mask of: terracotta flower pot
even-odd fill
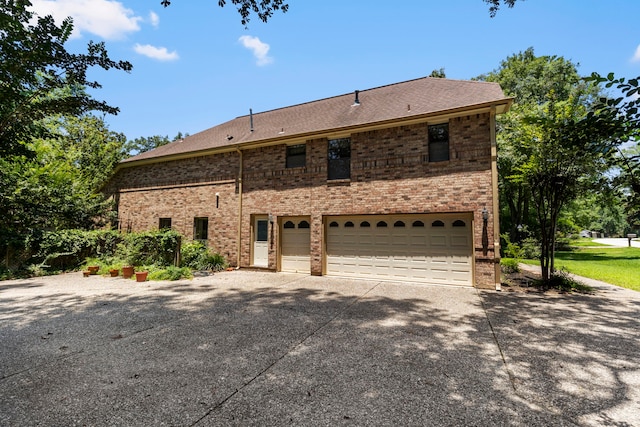
[[[119,275],[119,269],[109,269],[110,277],[118,277]]]
[[[91,274],[91,272],[87,270],[85,271],[83,271],[83,277],[89,277]]]
[[[135,273],[137,282],[145,282],[147,279],[148,271],[140,271],[142,272],[137,272]]]
[[[97,273],[100,268],[99,266],[90,266],[89,265],[88,270],[92,276],[93,275],[97,274]]]
[[[122,269],[122,273],[124,278],[127,279],[131,278],[133,276],[134,272],[134,267],[132,266],[124,266]]]

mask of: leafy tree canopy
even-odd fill
[[[231,0],[230,3],[236,6],[237,10],[241,17],[241,23],[246,26],[249,22],[252,13],[256,14],[260,20],[266,23],[273,15],[274,12],[280,10],[285,14],[290,6],[282,0]],[[167,8],[171,3],[171,0],[163,0],[159,3]],[[218,5],[223,8],[226,4],[226,0],[218,0]]]
[[[495,17],[502,4],[509,7],[513,7],[517,0],[482,0],[486,3],[490,5],[489,9],[490,15],[491,17]],[[525,0],[520,0],[523,1]]]
[[[129,71],[133,68],[127,61],[115,61],[109,58],[104,43],[89,42],[86,53],[77,54],[68,52],[64,46],[71,34],[73,26],[72,19],[68,18],[58,27],[52,16],[34,17],[34,13],[30,10],[31,2],[27,0],[20,1],[2,0],[0,4],[0,95],[0,156],[30,154],[25,144],[34,136],[44,133],[41,120],[48,116],[58,114],[78,116],[89,111],[99,111],[111,114],[117,113],[118,109],[93,98],[86,93],[85,88],[100,88],[100,83],[86,79],[88,69],[96,66],[106,70],[113,69]]]

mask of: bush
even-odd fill
[[[161,280],[166,280],[173,281],[183,279],[189,279],[193,277],[191,270],[187,267],[176,267],[170,266],[164,269],[156,270],[151,269],[149,272],[148,279],[156,281]]]
[[[586,285],[572,278],[566,270],[562,269],[554,272],[546,283],[541,280],[536,284],[547,289],[557,289],[561,291],[569,292],[574,291],[588,293],[595,291],[591,286]]]
[[[211,253],[203,243],[196,241],[191,241],[182,245],[181,250],[181,266],[190,268],[196,270],[203,270],[222,271],[228,264],[222,255],[215,253]]]
[[[97,258],[113,256],[116,250],[117,245],[121,238],[120,234],[116,231],[110,230],[96,230],[92,231],[76,230],[65,230],[56,232],[44,232],[32,261],[41,268],[48,268],[53,271],[64,271],[78,267],[89,257]]]
[[[519,261],[517,259],[511,258],[501,258],[500,263],[501,269],[503,273],[508,274],[516,273],[520,271],[519,265]]]
[[[180,234],[174,230],[166,229],[160,230],[137,233],[132,233],[125,235],[123,242],[118,246],[117,256],[130,265],[149,265],[168,266],[173,265],[179,244],[180,238]]]

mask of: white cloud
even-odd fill
[[[239,40],[243,45],[246,49],[247,48],[252,51],[253,54],[257,61],[256,62],[258,66],[262,66],[267,65],[273,62],[273,58],[268,56],[268,54],[270,47],[268,44],[264,43],[257,37],[247,36],[240,36]]]
[[[152,10],[149,14],[149,19],[152,25],[152,26],[157,28],[159,25],[160,19],[158,15],[154,12]]]
[[[73,19],[74,28],[72,37],[80,37],[84,31],[106,39],[120,39],[129,33],[140,31],[139,23],[143,18],[135,15],[133,11],[117,1],[108,0],[32,0],[32,9],[39,15],[52,15],[59,23],[70,15]]]
[[[179,59],[179,56],[176,51],[168,52],[167,48],[163,47],[157,47],[150,45],[141,45],[136,43],[134,47],[135,52],[142,55],[146,56],[150,58],[162,61],[171,61]]]
[[[640,45],[637,46],[639,47],[637,47],[634,55],[631,60],[633,62],[640,62]]]

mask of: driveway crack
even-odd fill
[[[243,390],[265,374],[302,344],[333,322],[358,302],[379,286],[381,282],[378,282],[361,295],[354,297],[352,301],[347,304],[327,320],[321,323],[307,334],[299,341],[290,347],[282,354],[240,387],[236,389],[221,401],[211,408],[200,418],[190,425],[191,427],[195,426],[205,419],[215,411],[217,410]]]

